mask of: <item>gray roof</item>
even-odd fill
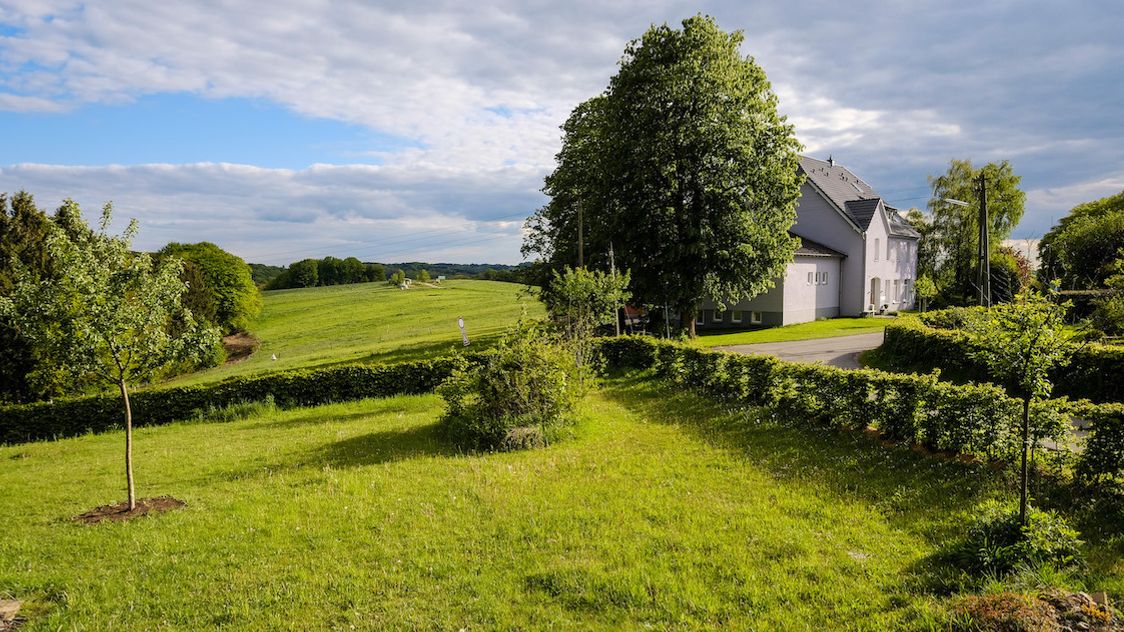
[[[890,231],[892,235],[913,238],[920,238],[920,233],[903,217],[898,209],[886,205],[887,214],[890,219]]]
[[[819,243],[796,234],[790,232],[790,235],[801,239],[801,246],[794,252],[798,256],[829,257],[835,257],[844,258],[846,255]]]
[[[820,160],[806,156],[800,156],[800,169],[811,183],[836,207],[861,230],[867,230],[879,204],[885,205],[880,195],[868,184],[844,167],[836,163]],[[894,218],[900,219],[896,211],[887,212],[891,225],[891,233],[903,237],[920,237],[904,220],[896,224]]]

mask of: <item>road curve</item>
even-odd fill
[[[883,332],[806,340],[723,346],[716,348],[721,350],[744,354],[758,354],[771,355],[787,361],[810,363],[822,363],[842,368],[854,369],[859,368],[858,355],[863,352],[881,346],[883,339]]]

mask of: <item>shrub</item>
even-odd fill
[[[987,595],[973,595],[962,598],[952,606],[953,618],[952,629],[968,631],[1021,632],[1047,632],[1061,629],[1057,621],[1057,611],[1049,604],[1035,598],[1013,593],[999,593]]]
[[[965,317],[950,315],[953,310],[925,313],[921,318],[909,317],[898,318],[887,324],[881,352],[893,360],[906,366],[924,370],[939,369],[967,379],[980,380],[993,380],[982,363],[972,359],[975,349],[968,334],[959,329],[940,327],[966,321]],[[1054,394],[1075,398],[1086,398],[1096,402],[1124,402],[1124,346],[1083,343],[1072,346],[1069,366],[1056,368],[1050,374]],[[973,308],[957,308],[963,312]]]
[[[1104,483],[1124,478],[1124,404],[1117,404],[1094,406],[1087,403],[1077,404],[1073,411],[1074,416],[1090,421],[1089,433],[1075,469],[1078,478],[1088,484]]]
[[[494,352],[487,354],[477,366],[461,364],[437,390],[447,403],[441,422],[448,437],[456,444],[466,449],[509,449],[546,443],[555,436],[557,429],[571,422],[579,388],[568,371],[569,359],[563,350],[546,339],[544,334],[533,328],[523,327],[503,340]],[[540,431],[536,437],[530,427]]]
[[[1000,503],[989,503],[983,507],[977,518],[969,528],[963,541],[956,548],[953,558],[960,568],[970,573],[1004,575],[1018,568],[1046,565],[1059,569],[1065,569],[1082,564],[1079,534],[1059,515],[1051,511],[1029,508],[1027,525],[1020,525],[1019,513]]]

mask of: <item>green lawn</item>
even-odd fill
[[[182,424],[137,430],[136,468],[141,496],[171,494],[188,502],[187,509],[126,524],[76,525],[68,517],[122,497],[121,433],[0,448],[0,514],[6,517],[0,540],[0,593],[26,600],[27,629],[151,630],[156,629],[455,629],[709,627],[777,629],[924,628],[939,601],[921,588],[927,556],[959,526],[960,512],[998,492],[1000,475],[987,468],[927,458],[864,437],[771,426],[690,395],[670,393],[661,385],[621,378],[589,397],[574,437],[542,451],[465,456],[448,448],[435,433],[441,400],[431,394],[268,413],[235,422]],[[1124,573],[1118,558],[1103,569],[1118,578]]]
[[[728,333],[700,331],[695,344],[706,347],[801,340],[881,332],[890,320],[885,318],[834,318],[780,327]]]
[[[258,352],[244,361],[181,377],[166,384],[183,385],[208,382],[236,375],[353,362],[388,362],[444,355],[462,344],[456,318],[463,316],[470,339],[476,345],[485,345],[518,320],[525,308],[529,317],[539,317],[545,313],[540,302],[525,294],[525,286],[509,283],[469,280],[444,282],[441,288],[418,288],[404,291],[381,282],[265,292],[263,312],[250,329],[262,342]]]

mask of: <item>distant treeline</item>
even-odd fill
[[[320,259],[306,259],[296,262],[285,268],[260,264],[250,264],[255,276],[255,280],[266,289],[284,289],[335,285],[387,280],[387,270],[403,270],[407,277],[416,280],[424,270],[432,280],[442,275],[449,279],[479,279],[523,283],[527,282],[528,265],[513,266],[500,264],[465,264],[410,262],[389,264],[362,262],[354,257],[339,259],[331,256]]]

